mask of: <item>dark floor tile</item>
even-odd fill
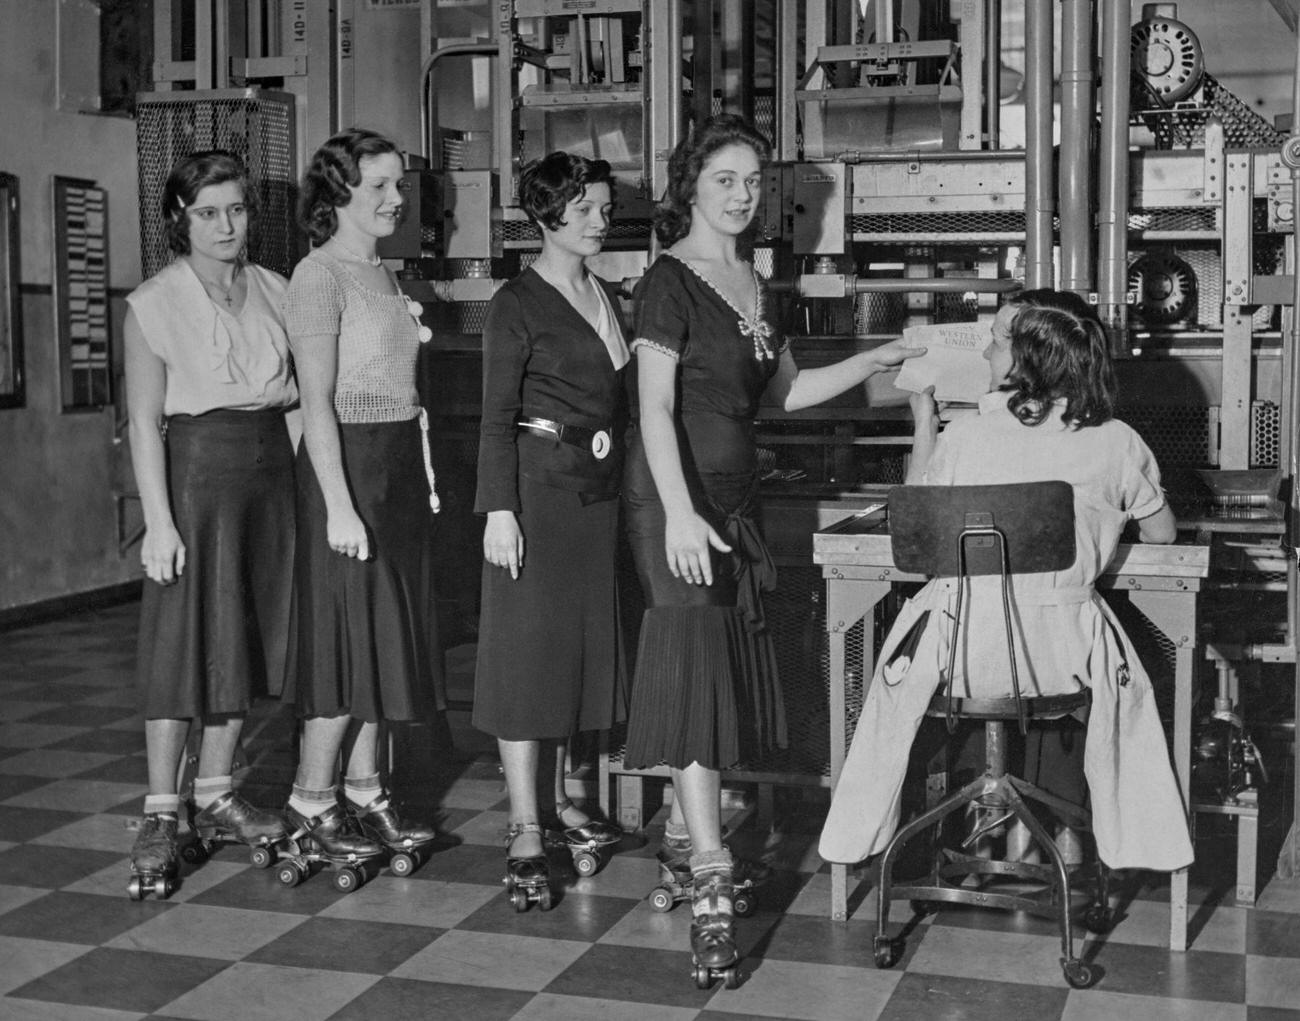
[[[125,893],[128,871],[123,855],[109,851],[58,846],[23,844],[0,852],[0,884],[57,889],[117,863],[122,863],[122,888]]]
[[[0,679],[7,683],[21,684],[29,687],[33,693],[45,690],[46,685],[68,675],[70,671],[67,665],[29,661],[15,671],[5,673]]]
[[[136,714],[134,709],[93,705],[66,704],[54,709],[46,710],[27,718],[24,722],[31,723],[71,726],[100,727],[117,722]],[[61,701],[76,701],[64,695],[59,689],[64,686],[51,686],[48,697],[53,698],[57,697]],[[97,693],[102,693],[102,689],[88,689]]]
[[[1300,1007],[1294,1010],[1274,1007],[1248,1006],[1246,1017],[1247,1021],[1300,1021]]]
[[[126,1011],[147,1012],[161,1007],[206,981],[229,965],[227,961],[148,952],[97,948],[11,992],[11,996],[63,1004],[92,1006]]]
[[[694,1021],[738,1021],[739,1015],[731,1012],[704,1010],[696,1015]],[[747,1021],[800,1021],[800,1019],[791,1018],[784,1015],[777,1015],[764,1014],[760,1015],[746,1015]]]
[[[505,861],[503,848],[480,844],[462,843],[435,855],[415,874],[416,878],[476,884],[484,882],[484,877],[504,875]]]
[[[28,841],[85,817],[85,813],[64,811],[49,809],[0,805],[0,840],[19,842]]]
[[[332,874],[327,868],[316,871],[296,887],[286,887],[277,880],[275,869],[261,870],[251,867],[195,896],[188,902],[196,904],[253,910],[262,910],[305,915],[314,915],[347,894],[335,890],[332,881]],[[236,862],[244,856],[239,848],[231,846],[220,852],[222,862]]]
[[[443,930],[426,927],[317,917],[310,919],[283,936],[263,946],[245,958],[248,962],[296,967],[385,975],[443,934]]]
[[[1165,948],[1108,942],[1097,951],[1095,962],[1106,970],[1105,987],[1107,991],[1139,994],[1170,998],[1243,1004],[1246,998],[1245,959],[1243,955],[1193,950],[1182,953],[1174,953]]]
[[[125,896],[125,881],[121,898],[56,891],[21,906],[0,916],[0,935],[4,935],[71,943],[99,945],[173,907],[169,902],[150,898],[135,903]]]
[[[144,739],[142,733],[134,730],[106,729],[92,729],[46,746],[52,749],[129,755],[144,749]],[[91,774],[80,774],[85,777]]]
[[[122,757],[78,774],[76,778],[81,779],[144,784],[148,783],[147,762],[143,755],[127,754]],[[143,751],[143,741],[140,735],[128,732],[123,732],[133,739],[139,750]],[[110,730],[101,733],[112,733]]]
[[[1256,955],[1278,957],[1300,958],[1300,915],[1273,911],[1253,910],[1247,913],[1247,932],[1246,953]]]
[[[550,911],[531,910],[522,914],[503,909],[503,901],[494,898],[461,922],[458,928],[476,931],[594,942],[637,906],[638,900],[556,891],[560,896]]]
[[[70,704],[79,702],[103,694],[103,687],[99,686],[74,683],[51,682],[41,686],[42,700],[63,702]],[[95,713],[103,712],[102,707],[87,707]]]
[[[870,965],[876,927],[874,920],[869,922],[855,920],[828,927],[826,919],[799,915],[779,915],[754,950],[764,959],[796,961],[803,963],[864,967]]]
[[[19,775],[0,774],[0,802],[16,796],[36,787],[43,786],[51,782],[48,778]]]
[[[717,989],[701,990],[685,979],[691,972],[690,953],[617,945],[594,945],[548,985],[544,991],[551,994],[590,997],[596,995],[605,999],[680,1007],[702,1007],[715,993]]]
[[[384,978],[370,987],[348,1005],[330,1017],[328,1021],[372,1021],[377,1018],[427,1018],[470,1019],[474,1021],[505,1021],[515,1015],[534,997],[534,993],[408,979]],[[734,1015],[728,1021],[738,1021]]]
[[[939,1019],[959,1019],[963,1021],[1005,1021],[1009,1018],[1022,1018],[1034,1021],[1060,1021],[1070,989],[1062,982],[1059,987],[1038,986],[931,975],[903,974],[878,1021],[935,1021]]]

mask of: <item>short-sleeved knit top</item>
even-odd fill
[[[421,409],[416,388],[416,363],[420,344],[418,323],[409,310],[407,298],[400,293],[386,294],[365,286],[330,252],[317,247],[298,263],[294,270],[284,300],[285,320],[290,340],[332,333],[338,335],[338,364],[333,408],[340,423],[350,424],[404,421],[416,417]]]
[[[740,473],[756,471],[754,423],[762,393],[777,370],[783,345],[766,318],[766,297],[761,278],[755,273],[755,309],[739,310],[690,265],[667,251],[647,270],[636,291],[634,347],[648,346],[672,355],[679,363],[677,413],[689,438],[690,457],[700,473]]]
[[[258,410],[293,406],[298,400],[281,308],[286,284],[280,275],[254,264],[243,268],[247,287],[245,301],[238,310],[231,310],[212,301],[188,261],[180,257],[135,289],[127,298],[148,348],[165,363],[166,376],[163,414],[200,415],[213,410]]]

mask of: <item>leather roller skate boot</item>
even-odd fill
[[[566,825],[563,815],[567,812],[580,812],[570,798],[556,803],[556,815],[552,826],[562,833],[566,841],[571,844],[588,844],[600,846],[616,843],[622,839],[624,832],[620,827],[611,822],[589,818],[585,821],[573,826]]]
[[[290,807],[286,807],[284,814],[291,831],[291,839],[305,839],[320,849],[324,854],[332,859],[369,859],[382,856],[384,849],[380,844],[355,830],[347,813],[340,805],[333,804],[316,816],[308,818]]]
[[[141,900],[149,891],[164,899],[174,890],[178,854],[177,847],[178,819],[175,813],[147,813],[142,818],[131,853],[130,864],[131,877],[128,884],[128,894],[131,900]]]
[[[389,866],[394,875],[407,876],[421,865],[426,858],[426,849],[437,839],[438,833],[434,827],[402,818],[385,793],[381,792],[379,796],[363,808],[349,806],[350,813],[365,836],[382,844],[390,853]]]
[[[692,955],[697,969],[722,970],[735,963],[739,956],[734,934],[733,887],[730,864],[725,863],[718,867],[709,867],[695,870],[692,897],[693,916],[690,933]]]
[[[552,905],[548,860],[543,839],[542,853],[535,855],[516,855],[512,853],[514,842],[524,834],[535,833],[544,838],[544,831],[538,823],[513,823],[508,828],[504,837],[507,849],[505,884],[508,897],[516,912],[523,912],[533,903],[537,903],[542,911],[549,910]]]
[[[249,845],[264,845],[276,842],[287,836],[284,819],[279,815],[256,808],[233,790],[222,795],[206,807],[198,810],[192,818],[192,828],[201,840],[232,840]]]

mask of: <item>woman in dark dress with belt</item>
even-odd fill
[[[551,822],[572,844],[597,846],[618,840],[618,827],[590,818],[565,796],[564,743],[577,731],[606,729],[623,715],[624,669],[618,622],[615,552],[625,417],[623,371],[629,357],[613,289],[586,270],[584,259],[599,252],[610,223],[611,181],[609,163],[557,151],[524,167],[520,180],[520,205],[538,225],[544,242],[539,258],[493,297],[484,328],[484,376],[476,512],[487,515],[473,723],[497,738],[510,798],[506,882],[518,910],[537,899],[544,910],[550,902],[542,822]],[[546,816],[539,811],[537,786],[543,747],[548,768]]]
[[[630,436],[625,485],[629,534],[646,602],[633,686],[625,764],[636,769],[668,763],[675,791],[663,854],[688,858],[693,879],[692,951],[698,968],[727,969],[738,959],[732,922],[733,862],[721,836],[720,771],[787,740],[773,645],[764,623],[761,593],[775,588],[775,571],[759,531],[754,423],[762,397],[790,412],[815,405],[924,350],[893,342],[825,367],[801,371],[769,320],[763,281],[737,250],[737,240],[754,216],[769,143],[741,118],[722,114],[705,122],[676,148],[670,160],[668,188],[654,224],[665,249],[638,286],[634,349],[640,422]]]

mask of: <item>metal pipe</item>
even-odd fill
[[[1026,58],[1026,232],[1025,284],[1029,288],[1051,287],[1053,283],[1053,261],[1052,257],[1054,198],[1052,175],[1052,81],[1053,55],[1052,0],[1026,0],[1025,12]]]
[[[1060,222],[1061,288],[1086,297],[1092,289],[1093,253],[1091,211],[1091,128],[1094,108],[1092,54],[1092,0],[1062,0],[1061,132],[1058,178]]]
[[[429,86],[431,74],[435,64],[444,57],[458,55],[497,56],[500,50],[497,43],[483,42],[485,43],[463,43],[453,44],[439,48],[426,57],[422,63],[420,71],[421,133],[421,151],[426,160],[433,162],[433,155],[431,151],[431,140],[433,132],[433,126],[431,122],[432,106]]]
[[[1018,280],[1007,278],[947,278],[925,277],[903,278],[863,278],[845,277],[844,282],[844,296],[851,294],[877,293],[1005,293],[1020,290],[1023,284]],[[800,278],[791,279],[774,278],[766,282],[766,286],[770,291],[784,293],[802,293]],[[816,279],[819,274],[809,274]],[[816,297],[826,296],[819,292]]]
[[[1001,62],[1001,0],[986,0],[985,37],[985,118],[988,150],[997,151],[1000,147]]]
[[[1300,342],[1300,245],[1294,232],[1290,240],[1291,256],[1290,269],[1295,283],[1291,311],[1291,345],[1283,352],[1290,355],[1289,371],[1283,375],[1290,387],[1289,400],[1284,402],[1286,438],[1286,464],[1290,482],[1289,533],[1290,554],[1287,575],[1287,640],[1294,650],[1300,642],[1300,599],[1297,557],[1300,553],[1300,446],[1295,432],[1300,425],[1300,410],[1296,407],[1300,394],[1300,353],[1295,345]],[[1298,33],[1293,85],[1291,133],[1284,143],[1282,153],[1284,163],[1290,167],[1292,178],[1293,210],[1300,210],[1300,69],[1300,33]],[[1292,825],[1278,860],[1278,873],[1291,876],[1300,875],[1300,824],[1295,813],[1300,812],[1300,740],[1293,739],[1293,760]],[[1293,667],[1293,710],[1300,718],[1300,655]]]
[[[1102,0],[1101,37],[1102,58],[1101,121],[1098,211],[1099,243],[1097,277],[1098,311],[1111,336],[1113,350],[1120,351],[1126,347],[1127,319],[1127,219],[1129,194],[1128,129],[1130,82],[1130,0]]]

